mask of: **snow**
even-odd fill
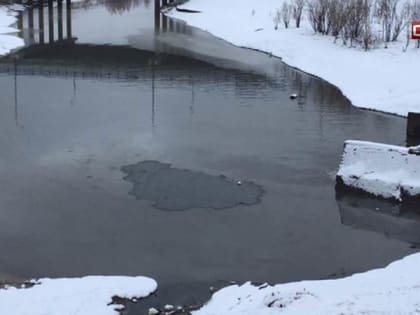
[[[383,269],[378,269],[336,280],[305,281],[271,286],[265,285],[258,287],[247,283],[241,286],[235,285],[227,287],[214,294],[211,300],[192,315],[270,315],[274,314],[291,315],[309,314],[313,315],[368,314],[385,315],[418,314],[420,310],[420,271],[418,267],[420,263],[420,254],[414,254],[391,264]]]
[[[15,13],[11,12],[7,7],[0,6],[0,56],[5,54],[18,47],[24,45],[23,39],[17,37],[17,36],[10,34],[16,32],[17,30],[9,26],[16,22]]]
[[[337,176],[343,181],[345,185],[364,190],[372,194],[386,198],[392,198],[400,201],[404,199],[404,196],[415,196],[420,195],[420,156],[408,153],[415,149],[376,143],[357,141],[346,141],[344,149],[343,156]]]
[[[129,299],[146,297],[156,290],[157,286],[156,282],[152,279],[144,277],[102,276],[88,276],[81,278],[39,279],[36,283],[32,288],[18,288],[11,287],[4,289],[0,289],[0,314],[27,315],[90,315],[94,314],[109,315],[119,314],[116,309],[121,309],[121,305],[109,305],[112,301],[112,297],[116,296]]]
[[[314,33],[307,20],[302,21],[301,28],[297,28],[293,25],[287,30],[282,24],[276,32],[273,19],[277,9],[281,8],[283,0],[191,0],[179,8],[202,11],[199,13],[185,13],[172,10],[168,14],[172,17],[186,21],[189,25],[200,28],[235,45],[263,51],[281,57],[285,63],[322,78],[337,86],[350,99],[354,106],[371,109],[404,116],[409,112],[420,111],[420,105],[418,101],[420,93],[415,79],[420,71],[420,64],[419,60],[420,50],[415,48],[414,40],[410,45],[407,51],[403,52],[404,41],[401,35],[401,42],[391,44],[388,49],[378,48],[366,52],[361,49],[344,47],[338,39],[336,44],[331,36],[318,35]]]

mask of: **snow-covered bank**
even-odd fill
[[[402,42],[393,43],[388,49],[379,48],[366,52],[360,49],[343,47],[338,40],[336,44],[331,36],[315,35],[308,21],[304,20],[300,28],[291,27],[287,30],[283,26],[275,31],[273,20],[276,10],[281,8],[283,0],[191,0],[180,8],[202,11],[199,13],[184,13],[173,10],[168,14],[173,17],[184,20],[189,24],[207,31],[218,37],[225,39],[235,45],[264,51],[280,57],[288,64],[304,71],[318,76],[339,87],[355,106],[406,116],[409,111],[420,111],[418,100],[420,93],[415,79],[420,70],[420,50],[416,49],[413,42],[406,52],[401,51],[404,46]]]
[[[410,154],[411,149],[402,147],[369,142],[355,141],[346,141],[343,154],[343,158],[337,175],[337,179],[342,181],[344,185],[363,190],[372,194],[386,198],[391,198],[400,201],[406,198],[420,195],[420,178],[418,174],[420,171],[420,156],[415,154]]]
[[[306,281],[293,283],[281,284],[274,286],[264,286],[256,287],[248,283],[241,286],[231,286],[223,289],[214,294],[211,301],[193,315],[271,315],[275,314],[292,315],[313,314],[311,315],[368,314],[400,315],[417,314],[420,310],[420,271],[418,267],[420,263],[420,254],[415,254],[393,263],[383,269],[379,269],[337,280]]]
[[[16,36],[9,34],[18,31],[10,25],[16,22],[15,13],[11,12],[7,7],[0,6],[0,56],[5,54],[18,47],[22,46],[24,44],[23,39]]]
[[[13,287],[5,289],[0,289],[0,314],[27,315],[44,315],[48,314],[53,315],[92,315],[96,314],[105,315],[114,315],[120,313],[116,310],[121,308],[121,305],[110,304],[113,296],[130,299],[146,297],[156,290],[157,286],[156,282],[152,279],[144,277],[100,276],[91,276],[82,278],[42,279],[36,281],[37,284],[30,288],[17,289]]]

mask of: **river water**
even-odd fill
[[[400,145],[405,145],[405,119],[354,108],[336,88],[321,80],[290,68],[277,59],[264,54],[234,47],[199,30],[190,28],[181,22],[162,20],[159,29],[155,29],[153,4],[134,1],[124,6],[109,2],[85,5],[74,4],[71,19],[71,40],[55,40],[55,44],[39,46],[38,17],[35,11],[34,26],[27,27],[28,13],[24,12],[20,23],[27,46],[0,61],[0,266],[1,280],[90,275],[146,275],[156,279],[165,295],[165,303],[191,303],[211,285],[233,281],[281,282],[336,277],[383,266],[414,251],[411,245],[420,232],[412,231],[410,237],[400,237],[375,222],[374,205],[368,204],[358,214],[358,198],[336,198],[334,177],[345,139],[362,139]],[[133,183],[125,179],[127,166],[154,160],[150,165],[172,164],[171,177],[148,178],[145,185],[153,191],[147,199],[133,195]],[[212,202],[229,195],[240,180],[243,196],[227,205],[214,208]],[[414,221],[399,216],[380,213],[399,224],[402,230]],[[178,203],[176,209],[155,206],[175,190],[171,197]],[[201,202],[207,188],[211,193],[211,202]],[[241,204],[243,197],[253,199],[247,204]],[[299,95],[295,101],[289,98],[291,92]],[[218,180],[229,189],[221,191]],[[254,185],[247,192],[245,185]]]

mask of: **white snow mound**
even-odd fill
[[[88,276],[81,278],[40,279],[36,281],[34,286],[30,288],[18,288],[11,287],[0,290],[0,314],[27,315],[118,315],[121,305],[109,305],[112,301],[112,297],[116,296],[129,299],[146,297],[156,290],[157,284],[153,279],[145,277],[103,276]]]
[[[340,315],[345,314],[360,315],[364,314],[387,315],[401,315],[418,314],[420,310],[420,259],[420,254],[415,254],[393,263],[383,269],[379,269],[336,280],[304,281],[300,282],[257,287],[247,283],[241,286],[236,285],[227,287],[215,293],[209,303],[192,315],[271,315],[275,314],[288,315]]]

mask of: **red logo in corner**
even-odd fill
[[[413,21],[411,24],[411,37],[412,39],[416,39],[420,40],[420,21]]]

